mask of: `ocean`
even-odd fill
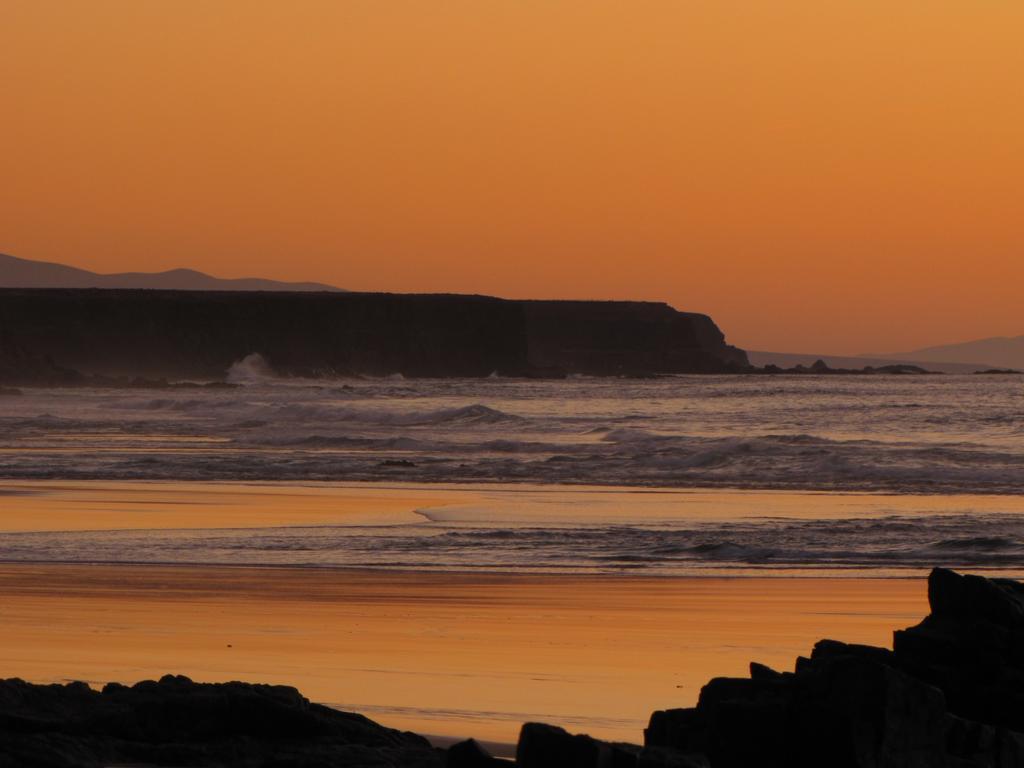
[[[1024,384],[1017,376],[678,376],[649,379],[520,380],[282,379],[271,376],[252,358],[231,370],[236,389],[29,389],[20,397],[0,397],[0,494],[41,493],[35,482],[246,483],[255,488],[353,486],[445,489],[462,501],[423,505],[411,519],[374,518],[320,525],[148,530],[145,523],[115,530],[21,531],[0,533],[0,561],[189,563],[678,575],[711,574],[918,574],[935,564],[1024,574]]]

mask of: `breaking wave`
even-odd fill
[[[590,379],[556,382],[530,382],[512,379],[450,380],[351,379],[329,383],[275,377],[266,360],[254,353],[232,366],[233,389],[156,393],[151,390],[29,390],[16,402],[0,401],[0,478],[34,478],[342,480],[405,480],[415,482],[517,482],[693,488],[1012,494],[1024,493],[1024,423],[1019,383],[990,377],[857,377],[824,389],[820,381],[747,377],[683,377],[643,381]]]

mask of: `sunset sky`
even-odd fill
[[[191,266],[217,275],[319,280],[356,290],[479,292],[510,297],[654,299],[713,315],[733,342],[751,349],[846,353],[888,351],[1024,331],[1024,2],[1009,0],[208,0],[3,0],[0,6],[0,252],[112,272]]]

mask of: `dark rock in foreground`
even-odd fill
[[[930,614],[920,625],[895,633],[894,650],[823,640],[816,644],[810,658],[798,658],[793,672],[778,672],[753,662],[749,679],[717,678],[703,687],[696,707],[654,712],[646,729],[643,749],[603,743],[546,726],[524,725],[518,754],[521,765],[530,768],[564,765],[576,768],[699,768],[1024,768],[1024,584],[1004,579],[988,579],[935,569],[929,579]]]
[[[145,681],[130,687],[110,683],[100,693],[79,682],[66,685],[32,685],[16,679],[0,681],[0,767],[83,768],[121,764],[172,766],[288,766],[312,768],[323,766],[441,768],[444,758],[421,737],[385,728],[362,716],[334,710],[305,700],[294,688],[241,683],[197,684],[183,677],[164,676],[159,682]]]
[[[798,658],[794,672],[778,673],[753,664],[750,679],[714,679],[703,688],[696,708],[653,713],[646,735],[647,745],[706,754],[714,768],[841,766],[891,768],[992,767],[1009,768],[1024,766],[1024,592],[1024,585],[1008,580],[959,575],[951,571],[935,569],[929,579],[930,614],[920,625],[895,633],[894,650],[821,640],[808,658]]]
[[[480,744],[473,738],[450,745],[447,751],[447,757],[446,768],[499,768],[510,765],[508,762],[494,757]]]

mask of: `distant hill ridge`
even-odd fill
[[[340,292],[344,289],[316,282],[287,282],[256,278],[242,278],[232,279],[218,278],[195,270],[180,268],[157,273],[135,272],[101,274],[61,264],[24,259],[0,253],[0,288],[86,288],[215,291],[291,291],[312,292],[317,291]]]
[[[911,358],[925,362],[971,362],[983,367],[1013,368],[1018,369],[1024,368],[1024,335],[1013,337],[994,337],[946,345],[928,347],[910,352],[881,354],[872,356],[887,359],[904,359]]]

